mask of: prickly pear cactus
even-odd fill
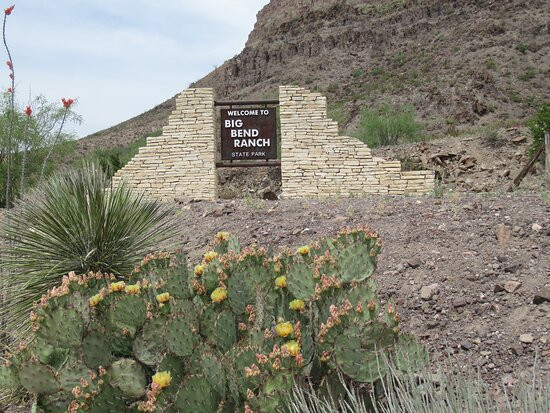
[[[68,275],[62,284],[43,297],[30,315],[35,335],[0,366],[0,387],[10,391],[21,389],[35,395],[37,411],[50,412],[192,412],[275,412],[284,404],[285,394],[306,377],[316,386],[335,381],[339,374],[357,382],[374,383],[386,374],[385,355],[394,357],[398,368],[411,360],[418,366],[425,362],[426,351],[411,337],[399,334],[399,317],[393,305],[383,309],[376,295],[376,285],[372,277],[381,245],[377,234],[365,228],[343,230],[335,239],[327,239],[273,256],[266,249],[254,246],[241,249],[237,240],[227,232],[217,234],[213,250],[205,253],[201,262],[189,269],[185,257],[163,253],[147,256],[124,281],[105,274]]]

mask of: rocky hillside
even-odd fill
[[[372,107],[385,103],[413,105],[432,133],[443,134],[463,128],[513,119],[522,119],[532,114],[542,101],[550,99],[547,80],[550,73],[550,8],[545,0],[366,0],[273,0],[258,13],[257,22],[242,52],[197,82],[193,86],[214,87],[219,98],[274,98],[278,84],[297,84],[326,94],[330,103],[332,115],[347,130],[357,126],[361,108]],[[128,145],[146,133],[161,127],[174,106],[173,97],[149,111],[118,125],[80,140],[80,150],[85,153],[99,146],[107,147]]]

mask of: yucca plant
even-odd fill
[[[14,331],[16,338],[26,331],[28,315],[32,305],[48,290],[60,283],[62,277],[72,271],[83,273],[100,271],[124,278],[145,255],[153,250],[158,250],[160,243],[172,237],[174,233],[169,224],[170,208],[158,202],[150,200],[123,184],[114,188],[110,188],[108,179],[99,165],[88,164],[81,168],[60,173],[43,184],[39,190],[20,203],[5,218],[1,236],[5,245],[2,251],[2,271],[0,279],[4,300],[0,313],[6,321],[8,329]]]
[[[384,362],[389,368],[389,373],[384,380],[378,381],[374,387],[366,388],[354,382],[345,381],[342,376],[336,386],[340,388],[340,397],[334,396],[331,387],[321,394],[312,388],[296,385],[288,397],[284,409],[284,413],[487,413],[550,412],[550,378],[538,369],[535,361],[532,378],[519,380],[512,393],[505,384],[490,386],[482,379],[478,371],[471,366],[458,373],[452,366],[453,362],[449,359],[433,373],[430,366],[419,371],[412,365],[407,365],[407,372],[399,371],[392,362]]]

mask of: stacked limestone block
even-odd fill
[[[113,184],[116,185],[123,180],[137,190],[144,191],[147,196],[164,201],[172,201],[176,198],[183,197],[209,200],[217,198],[217,177],[215,165],[215,134],[214,93],[212,89],[186,89],[176,99],[176,108],[169,117],[168,125],[163,128],[163,134],[158,137],[148,137],[146,146],[141,148],[135,157],[113,177]]]
[[[326,98],[318,93],[313,93],[303,88],[288,86],[280,86],[282,188],[284,197],[290,198],[361,195],[368,194],[420,194],[432,192],[434,185],[434,175],[432,171],[420,171],[402,172],[400,162],[388,161],[373,156],[369,147],[357,139],[338,135],[338,124],[327,117]]]

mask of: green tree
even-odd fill
[[[535,116],[528,121],[527,125],[531,133],[533,138],[533,142],[529,149],[531,155],[539,150],[540,146],[544,145],[544,136],[545,132],[550,132],[550,102],[547,102],[542,105],[540,109]]]

